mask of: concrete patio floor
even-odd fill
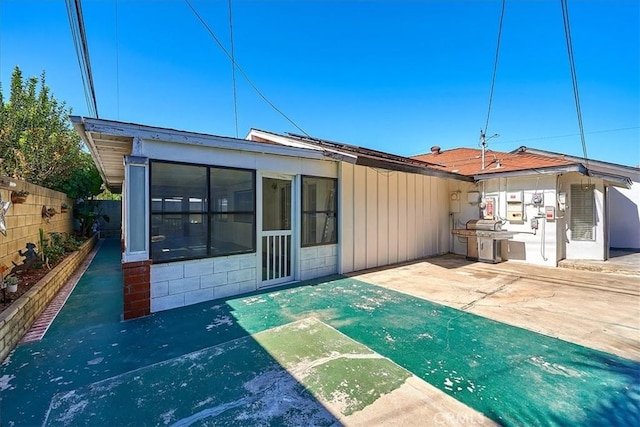
[[[638,278],[535,268],[529,271],[510,263],[494,265],[470,263],[456,256],[445,256],[349,278],[335,277],[186,307],[127,322],[120,321],[122,304],[119,242],[106,240],[42,341],[19,345],[0,368],[0,425],[459,425],[463,424],[548,425],[638,425],[640,398],[638,326]]]

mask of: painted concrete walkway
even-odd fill
[[[342,402],[341,414],[365,412],[372,395],[379,400],[398,384],[356,392],[368,373],[377,372],[396,381],[415,376],[501,425],[640,425],[640,363],[525,330],[364,282],[340,277],[241,297],[190,306],[128,322],[120,322],[122,302],[119,242],[107,239],[42,341],[20,344],[0,368],[0,426],[26,425],[221,424],[255,425],[350,424],[349,419],[339,417],[326,401]],[[290,384],[308,402],[318,402],[306,413],[264,413],[271,403],[265,397],[283,394],[282,384]],[[295,363],[330,357],[332,353],[357,355],[357,364],[317,365],[311,376],[300,376]],[[412,420],[414,425],[439,425],[445,419],[433,417]],[[449,419],[449,425],[485,419],[461,417]],[[372,358],[383,363],[373,370],[362,364]],[[261,411],[262,419],[252,418],[251,410]],[[317,333],[298,332],[306,327]],[[157,404],[170,401],[175,407]],[[392,426],[394,419],[387,417],[386,422]],[[321,342],[319,336],[331,337]]]

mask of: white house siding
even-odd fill
[[[151,312],[156,312],[206,301],[254,291],[257,289],[256,268],[256,254],[247,254],[160,264],[151,266]]]
[[[599,260],[605,260],[607,256],[606,225],[605,216],[605,205],[604,186],[602,180],[598,179],[590,178],[575,173],[571,173],[562,176],[559,180],[559,191],[567,193],[567,208],[565,214],[566,221],[562,224],[564,232],[560,234],[565,239],[558,242],[565,246],[566,259]],[[595,222],[596,226],[593,241],[577,241],[572,239],[570,226],[571,210],[571,184],[591,184],[595,185]]]
[[[468,201],[468,192],[478,192],[480,197],[491,198],[495,200],[495,211],[498,219],[507,220],[507,192],[523,191],[524,214],[522,222],[505,222],[503,229],[518,232],[514,237],[506,242],[503,249],[503,256],[507,259],[524,261],[535,264],[551,266],[556,266],[561,254],[557,252],[558,226],[563,220],[559,218],[552,220],[539,219],[539,228],[534,235],[530,225],[530,218],[544,216],[546,206],[556,206],[556,175],[542,175],[533,177],[494,178],[475,184],[452,182],[449,188],[449,192],[459,192],[459,212],[452,212],[452,222],[455,228],[464,228],[468,220],[479,218],[480,211],[477,203]],[[467,239],[452,236],[453,246],[452,252],[459,254],[466,254],[467,248]],[[535,207],[531,202],[531,197],[535,192],[543,194],[544,202],[541,208]]]
[[[402,262],[449,252],[449,217],[448,180],[440,178],[372,168],[341,162],[339,182],[339,272],[344,273]]]
[[[306,280],[338,273],[338,245],[333,245],[325,245],[302,248],[300,252],[300,280]]]
[[[615,248],[636,249],[640,249],[640,169],[625,169],[624,171],[616,170],[612,170],[611,173],[624,174],[629,175],[632,181],[632,185],[630,189],[615,187],[609,187],[608,201],[609,209],[609,217],[610,247]]]

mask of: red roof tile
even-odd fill
[[[482,153],[481,149],[461,148],[458,148],[449,150],[413,156],[411,158],[440,165],[448,171],[470,176],[483,174],[531,170],[572,165],[576,165],[576,162],[562,159],[549,157],[527,153],[508,153],[489,150],[485,151],[485,169],[482,169],[482,161],[481,157]]]

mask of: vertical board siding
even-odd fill
[[[340,244],[339,254],[340,258],[339,273],[354,271],[354,175],[354,167],[351,163],[341,162],[339,182],[340,189],[339,193],[339,217],[338,221],[339,227],[339,232],[338,237]]]
[[[408,249],[407,240],[407,222],[408,218],[407,207],[407,174],[399,174],[398,187],[398,262],[405,262],[408,258],[407,247]]]
[[[388,183],[389,192],[388,193],[388,254],[389,264],[394,264],[398,262],[398,239],[399,229],[398,222],[399,224],[398,203],[398,173],[390,173]]]
[[[418,258],[417,249],[417,244],[416,213],[416,192],[415,185],[416,175],[411,174],[407,176],[407,259],[414,259]]]
[[[448,251],[449,221],[448,208],[448,180],[437,178],[394,171],[380,170],[357,165],[343,164],[341,168],[341,209],[340,272],[344,273],[417,259]]]
[[[377,265],[385,265],[389,264],[389,218],[389,171],[385,171],[378,173],[378,252]]]
[[[424,237],[425,233],[425,221],[426,213],[423,209],[423,196],[424,198],[423,188],[424,176],[416,176],[416,198],[415,202],[416,206],[416,235],[418,236],[417,241],[417,257],[419,258],[424,257],[426,253],[425,249],[425,241]]]
[[[378,174],[376,170],[371,168],[366,168],[366,269],[378,266],[378,225],[378,199],[377,195],[378,191],[378,185],[377,178]]]
[[[354,196],[353,200],[354,206],[354,214],[353,218],[354,224],[353,230],[354,232],[354,270],[360,270],[366,268],[366,247],[367,243],[366,226],[366,168],[356,166],[354,169]]]

